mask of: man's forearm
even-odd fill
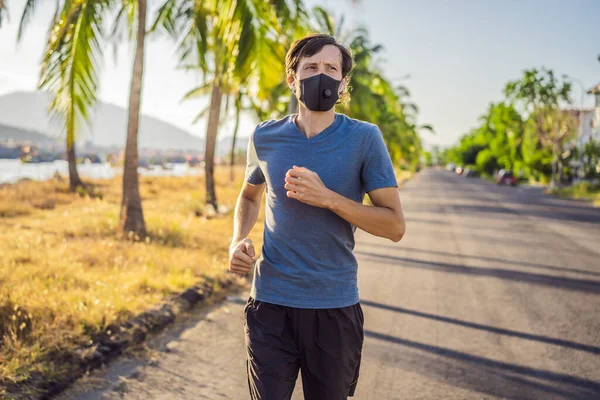
[[[381,237],[387,238],[397,242],[403,237],[405,230],[405,223],[402,211],[396,212],[390,208],[364,205],[347,198],[337,193],[332,192],[331,199],[326,207],[334,212],[342,218],[350,223],[371,234]]]
[[[232,245],[246,238],[255,224],[260,210],[261,200],[252,200],[246,197],[242,194],[240,194],[236,205],[234,217],[234,229],[232,241]]]

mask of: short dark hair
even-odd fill
[[[285,60],[285,68],[287,76],[294,75],[297,71],[298,64],[303,57],[310,57],[320,52],[323,47],[327,45],[334,45],[340,50],[342,57],[342,77],[345,77],[349,74],[353,67],[353,58],[350,50],[342,44],[338,43],[334,37],[326,34],[315,33],[317,34],[311,34],[294,42],[287,53]]]

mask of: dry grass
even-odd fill
[[[228,249],[232,233],[232,211],[223,217],[208,220],[197,215],[202,212],[204,201],[204,179],[200,177],[141,177],[140,186],[149,238],[144,242],[134,242],[120,239],[117,233],[118,215],[121,196],[121,183],[119,179],[93,182],[91,190],[101,193],[101,198],[69,193],[66,181],[26,182],[0,187],[0,379],[0,396],[2,382],[18,382],[39,371],[49,378],[61,372],[61,364],[54,362],[53,355],[67,352],[108,327],[144,310],[168,296],[199,283],[207,276],[216,277],[226,272]],[[238,167],[235,182],[229,182],[229,169],[216,170],[218,202],[233,209],[242,183],[243,167]],[[251,236],[257,249],[261,249],[264,210],[262,210]],[[399,184],[413,176],[409,171],[397,171]]]
[[[228,247],[232,233],[232,212],[221,218],[207,220],[197,215],[204,202],[204,179],[200,177],[162,178],[141,177],[141,191],[146,222],[150,235],[146,242],[140,243],[119,239],[117,233],[121,183],[119,179],[94,182],[94,189],[102,192],[102,199],[68,193],[66,182],[24,182],[0,187],[0,332],[0,382],[19,382],[35,371],[51,376],[61,372],[49,356],[89,341],[91,336],[112,324],[144,310],[168,296],[200,282],[207,276],[215,277],[227,271]],[[217,193],[220,203],[233,208],[241,185],[242,171],[238,169],[236,182],[229,182],[229,169],[217,170]],[[262,242],[262,211],[251,237],[260,249]]]

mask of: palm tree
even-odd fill
[[[279,101],[289,95],[290,99],[287,110],[288,114],[297,112],[297,97],[291,94],[284,78],[285,72],[283,61],[283,56],[294,40],[304,36],[310,31],[309,17],[302,0],[295,0],[289,5],[283,0],[272,2],[277,20],[276,31],[278,38],[276,43],[265,40],[268,45],[265,52],[255,65],[258,81],[258,91],[252,96],[248,95],[252,88],[252,80],[241,80],[239,87],[238,95],[235,102],[235,125],[233,133],[230,162],[231,166],[231,179],[233,180],[233,167],[235,160],[235,146],[239,125],[240,114],[243,109],[242,102],[245,97],[252,105],[249,110],[254,110],[257,117],[261,120],[281,116],[284,110]]]
[[[201,71],[204,81],[200,91],[193,90],[196,94],[206,93],[209,89],[211,94],[206,135],[205,162],[206,204],[217,211],[218,207],[214,182],[214,155],[217,135],[221,117],[223,95],[230,95],[238,92],[240,87],[246,86],[251,89],[250,96],[257,98],[259,102],[268,97],[267,91],[276,86],[283,80],[276,67],[281,64],[285,50],[280,41],[282,34],[282,20],[295,13],[285,0],[281,0],[268,3],[261,0],[220,0],[187,2],[180,0],[172,0],[159,11],[159,17],[156,24],[160,24],[180,42],[181,65],[186,68],[195,68]],[[302,2],[297,0],[293,3],[297,8],[301,8]]]
[[[85,187],[77,172],[76,162],[75,139],[81,123],[88,120],[89,110],[96,101],[96,90],[98,82],[98,65],[102,55],[102,33],[100,29],[109,1],[57,1],[54,16],[51,23],[47,46],[42,63],[38,88],[49,91],[53,96],[49,108],[51,116],[61,122],[64,126],[70,187],[70,191],[76,191],[78,187]],[[20,21],[17,38],[19,43],[26,26],[34,12],[37,1],[27,0]],[[0,1],[0,24],[2,11],[6,11],[4,1]]]
[[[76,169],[75,137],[82,122],[88,121],[89,111],[96,101],[99,62],[102,56],[102,33],[101,28],[105,14],[109,5],[109,1],[97,0],[95,1],[64,1],[62,5],[58,5],[53,19],[47,47],[42,63],[39,87],[52,93],[53,97],[49,107],[51,114],[63,123],[66,136],[67,159],[69,167],[70,190],[74,191],[83,185]],[[35,1],[29,0],[26,4],[19,29],[19,37],[34,9]]]
[[[120,227],[124,233],[132,232],[135,236],[141,238],[147,234],[142,210],[137,171],[138,161],[137,139],[139,127],[139,116],[140,110],[147,7],[146,0],[64,0],[58,3],[52,23],[46,51],[41,70],[40,89],[46,89],[54,95],[50,107],[51,112],[62,120],[65,126],[71,190],[83,185],[77,173],[74,138],[81,122],[88,120],[89,110],[95,103],[98,84],[98,72],[102,59],[105,42],[103,23],[108,12],[120,5],[113,34],[115,34],[121,17],[127,15],[130,28],[137,24],[136,48],[129,102],[129,112],[123,181],[123,194],[120,216]],[[18,35],[19,39],[26,24],[33,13],[36,4],[36,0],[27,0],[22,16]]]
[[[130,89],[128,119],[122,190],[122,199],[120,211],[120,227],[122,232],[134,235],[137,240],[144,238],[147,234],[139,190],[138,163],[138,143],[139,121],[144,65],[144,53],[146,33],[146,23],[147,5],[146,0],[138,0],[134,2],[129,1],[122,10],[126,7],[133,11],[137,7],[137,24],[136,47],[131,84]],[[128,12],[130,25],[134,25],[132,16],[136,13]]]
[[[50,35],[39,84],[39,89],[48,88],[54,93],[54,98],[50,105],[50,113],[56,119],[60,119],[64,125],[66,142],[67,158],[69,173],[69,186],[71,191],[84,186],[77,171],[75,148],[75,131],[80,119],[87,117],[87,106],[94,101],[93,96],[81,96],[81,89],[87,87],[95,85],[97,78],[96,74],[90,73],[88,82],[81,82],[81,71],[72,68],[77,58],[86,58],[90,54],[85,54],[91,47],[95,47],[96,43],[87,35],[93,28],[95,14],[82,12],[82,8],[72,7],[70,3],[63,3],[57,2]],[[33,0],[27,0],[22,14],[16,41],[20,42],[25,26],[33,14],[37,2]],[[8,13],[5,0],[0,0],[0,27],[4,18]],[[65,46],[61,52],[56,52],[58,46]],[[62,83],[62,90],[58,90]],[[67,20],[70,25],[66,25]],[[81,38],[81,42],[76,41]]]
[[[241,87],[231,87],[232,91],[229,93],[224,93],[226,101],[220,112],[223,117],[220,120],[219,126],[222,126],[229,115],[230,106],[230,102],[234,101],[234,113],[233,117],[235,121],[231,150],[230,167],[231,167],[230,176],[232,182],[234,179],[235,148],[241,113],[243,110],[242,103],[244,96],[248,96],[241,91]],[[184,95],[184,100],[189,100],[195,98],[205,97],[210,91],[213,85],[209,83],[205,83],[191,90]],[[209,103],[201,112],[197,114],[191,124],[195,124],[208,115],[211,109],[211,103]]]
[[[296,113],[298,106],[297,97],[292,94],[284,77],[286,73],[284,69],[283,59],[278,60],[273,60],[273,64],[268,66],[273,77],[279,77],[271,84],[265,84],[261,79],[259,82],[261,90],[258,96],[248,97],[255,114],[259,120],[263,120],[271,118],[280,118],[287,114]],[[310,16],[301,0],[295,0],[290,8],[277,9],[280,35],[278,41],[285,53],[294,41],[305,36],[314,29],[310,24]]]

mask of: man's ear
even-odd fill
[[[288,75],[286,79],[288,87],[293,91],[294,89],[294,77],[292,75]]]

